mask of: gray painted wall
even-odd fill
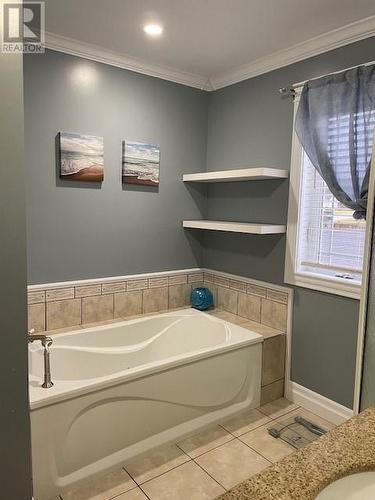
[[[1,399],[0,422],[0,446],[1,450],[0,469],[0,497],[9,500],[27,500],[31,498],[30,430],[28,406],[26,323],[26,244],[24,175],[22,77],[22,57],[18,55],[4,55],[0,54],[0,231],[1,235],[0,254],[0,280],[2,284],[0,288],[1,345],[2,357],[0,368],[0,389]]]
[[[30,284],[130,274],[181,268],[196,267],[202,259],[201,235],[185,232],[180,225],[183,217],[200,218],[205,211],[205,194],[199,189],[186,189],[181,181],[182,173],[205,170],[208,93],[194,89],[48,50],[45,56],[25,56],[25,141],[27,154],[28,278]],[[58,180],[55,170],[55,136],[60,131],[82,133],[103,136],[105,151],[105,179],[101,187],[93,184]],[[159,144],[161,149],[161,172],[159,189],[130,186],[123,190],[120,179],[122,138]]]
[[[181,219],[202,217],[285,223],[287,215],[288,181],[275,181],[252,183],[214,184],[206,188],[184,186],[180,180],[183,173],[205,170],[206,162],[208,170],[260,165],[289,168],[292,131],[292,102],[278,95],[278,87],[372,60],[374,43],[372,38],[307,60],[209,94],[193,89],[47,50],[46,56],[25,57],[25,109],[27,164],[27,188],[29,283],[39,283],[173,269],[200,265],[276,283],[283,283],[285,247],[285,237],[274,236],[265,237],[182,231]],[[295,295],[292,359],[292,380],[347,406],[352,405],[358,308],[357,301],[299,288]],[[105,136],[105,180],[100,189],[95,185],[59,181],[55,171],[55,136],[60,130]],[[121,142],[125,138],[161,144],[161,179],[159,191],[129,187],[123,190],[120,182]]]
[[[293,83],[369,61],[374,59],[375,37],[324,54],[237,84],[210,94],[207,151],[207,169],[212,170],[258,165],[289,168],[290,162],[293,112],[293,102],[279,96],[278,89]],[[358,310],[358,301],[298,288],[295,295],[292,353],[292,380],[331,399],[350,407],[353,400],[354,374]],[[279,284],[283,283],[285,247],[285,236],[273,236],[265,237],[206,233],[204,260],[205,266]],[[288,182],[269,181],[256,183],[211,184],[209,188],[208,218],[261,221],[266,222],[285,223],[287,215]]]

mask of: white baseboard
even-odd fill
[[[286,397],[293,402],[302,406],[306,409],[327,420],[335,424],[340,424],[352,417],[354,414],[353,410],[346,407],[294,382],[290,381],[286,389]]]

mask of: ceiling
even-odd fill
[[[134,70],[149,74],[160,73],[155,75],[195,86],[216,88],[245,78],[252,75],[252,68],[259,66],[258,75],[270,62],[273,70],[279,59],[279,66],[308,56],[310,48],[317,53],[375,34],[375,0],[108,0],[46,0],[46,13],[47,47],[64,49],[64,45],[84,54],[97,51],[101,59],[115,59]],[[152,39],[146,36],[141,27],[148,22],[157,22],[163,25],[164,33],[160,38]]]

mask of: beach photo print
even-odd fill
[[[60,132],[59,137],[60,176],[61,179],[91,182],[102,182],[104,178],[104,153],[103,138],[95,136]]]
[[[160,151],[159,146],[138,142],[134,142],[125,140],[122,144],[122,177],[123,183],[152,186],[159,186],[160,159]]]

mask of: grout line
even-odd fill
[[[223,430],[227,432],[235,438],[238,436],[235,436],[232,432],[228,430],[221,424],[216,424],[223,429]]]
[[[47,331],[47,304],[48,303],[44,302],[44,331]]]
[[[225,485],[222,484],[206,470],[197,462],[193,459],[193,462],[206,474],[220,486],[226,491],[228,491],[228,489],[223,486]]]
[[[279,420],[279,419],[284,417],[289,414],[300,409],[301,408],[302,408],[301,406],[297,405],[294,409],[290,410],[289,410],[285,413],[283,413],[283,414],[273,418],[271,417],[269,417],[273,419],[271,420]]]
[[[269,386],[281,381],[284,381],[285,379],[283,376],[282,378],[275,380],[272,382],[262,385],[261,386],[262,389]],[[276,335],[272,337],[269,337],[264,338],[264,343],[268,342],[269,339],[272,338],[278,337]],[[276,400],[269,402],[271,403],[275,401]],[[279,399],[281,398],[278,398],[275,400]],[[264,404],[269,404],[267,403],[266,403]],[[262,406],[264,406],[263,404]]]
[[[235,438],[240,439],[240,437],[257,429],[272,422],[274,420],[270,418],[272,417],[267,416],[269,419],[270,419],[269,422],[264,423],[257,425],[253,428],[249,430],[245,431],[238,435],[235,434],[228,430],[221,424],[216,424],[218,425],[224,429],[224,430],[230,434]],[[265,416],[264,414],[262,412],[262,416]]]
[[[298,406],[297,407],[290,410],[276,417],[271,417],[271,416],[266,414],[259,409],[259,410],[263,415],[267,416],[273,420],[278,420],[278,419],[283,417],[288,414],[301,408],[302,407]]]
[[[139,487],[139,488],[141,491],[145,496],[148,500],[152,500],[151,499],[147,494],[144,489],[140,486]]]
[[[142,296],[142,310],[141,314],[145,314],[144,307],[145,303],[144,296],[145,290],[143,289],[141,290]]]
[[[272,465],[277,462],[281,460],[282,459],[279,459],[275,462],[273,462],[267,458],[261,453],[255,449],[245,442],[239,439],[239,441],[245,445],[250,449],[267,461],[270,465]],[[292,448],[294,449],[293,446]]]
[[[191,460],[195,460],[195,459],[200,457],[216,449],[221,447],[237,438],[230,433],[227,430],[226,432],[232,436],[232,438],[221,444],[214,447],[207,451],[200,453],[201,454],[194,456],[196,457],[192,457],[185,452],[184,451],[176,442],[176,446],[187,455],[188,455]]]
[[[140,485],[136,480],[130,473],[130,472],[126,470],[126,466],[122,466],[122,468],[125,472],[125,473],[129,475],[129,477],[133,480],[136,485],[136,487],[139,487]]]
[[[187,457],[189,459],[182,463],[172,467],[164,472],[161,473],[141,483],[138,483],[136,479],[131,475],[129,471],[128,472],[124,466],[124,468],[125,470],[134,481],[140,488],[145,484],[168,473],[169,472],[178,468],[185,464],[190,462],[193,461],[189,456],[185,454]]]
[[[108,500],[114,500],[120,496],[126,493],[135,490],[133,489],[138,489],[138,488],[137,484],[129,489],[119,493],[114,496],[109,497]],[[106,492],[102,492],[105,494],[106,494]],[[124,470],[123,466],[122,469]]]

